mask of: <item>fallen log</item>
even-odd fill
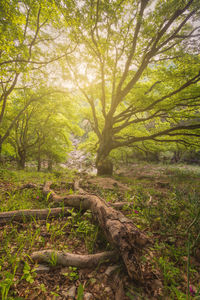
[[[149,255],[148,245],[151,244],[149,238],[139,229],[134,225],[132,221],[124,216],[121,212],[117,211],[102,199],[94,195],[85,193],[62,196],[57,195],[51,188],[51,183],[49,182],[43,186],[43,193],[48,196],[50,200],[54,201],[54,203],[58,203],[62,202],[65,206],[73,207],[85,210],[90,209],[94,217],[97,221],[109,242],[115,247],[122,258],[130,278],[135,280],[141,283],[150,289],[157,276],[152,270],[151,262],[153,259],[153,254]],[[0,214],[0,222],[7,222],[9,220],[17,220],[22,219],[25,217],[45,218],[52,215],[55,216],[60,213],[64,213],[68,214],[67,208],[55,208],[57,209],[37,210],[31,210],[8,212]],[[36,258],[36,254],[33,254],[33,258]],[[142,259],[144,255],[147,259]]]
[[[143,254],[143,248],[148,245],[150,241],[148,237],[140,230],[134,225],[132,221],[124,216],[121,212],[117,211],[102,199],[94,195],[86,194],[81,194],[75,195],[68,195],[64,197],[61,197],[63,202],[65,206],[70,206],[83,209],[85,210],[90,209],[94,217],[98,222],[107,239],[111,244],[117,248],[121,256],[122,257],[130,278],[134,279],[138,281],[143,281],[143,273],[141,270],[141,258]],[[45,184],[45,192],[51,192],[50,185],[51,187],[51,182]],[[59,202],[60,200],[55,193],[50,193],[52,194],[52,198],[55,202]]]
[[[22,221],[25,219],[29,219],[33,218],[43,220],[43,219],[56,217],[60,215],[68,216],[71,214],[68,212],[68,208],[62,208],[58,207],[60,208],[39,209],[34,209],[20,210],[4,212],[0,213],[0,224],[4,224],[10,221]]]
[[[106,261],[115,262],[117,261],[119,257],[117,252],[115,251],[108,251],[100,253],[88,255],[82,255],[69,253],[61,251],[47,250],[42,250],[44,251],[39,251],[35,252],[30,256],[33,261],[37,261],[39,263],[50,263],[53,256],[57,266],[58,265],[65,266],[69,266],[81,268],[92,268],[96,267],[101,263]]]

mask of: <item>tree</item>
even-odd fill
[[[81,134],[81,130],[76,124],[78,121],[75,111],[75,106],[71,98],[66,95],[55,93],[55,91],[45,90],[42,86],[41,90],[26,90],[18,92],[13,100],[13,104],[12,111],[7,112],[7,119],[11,119],[18,111],[22,111],[21,107],[25,107],[30,101],[30,98],[35,99],[23,112],[15,123],[8,138],[8,142],[12,145],[15,150],[18,167],[21,169],[25,169],[25,163],[29,160],[37,160],[38,170],[40,172],[42,160],[46,159],[50,166],[55,162],[59,162],[66,159],[67,152],[71,149],[70,134],[74,133]]]
[[[200,11],[200,3],[196,0],[181,0],[151,1],[147,0],[129,1],[118,0],[110,1],[89,1],[80,2],[75,0],[69,3],[65,1],[57,3],[67,22],[72,24],[70,36],[78,41],[79,45],[74,55],[67,59],[67,67],[70,71],[71,80],[75,82],[82,95],[82,100],[86,102],[85,106],[90,108],[90,121],[98,141],[96,165],[99,174],[112,174],[112,163],[109,158],[110,151],[120,147],[131,147],[150,140],[157,142],[170,142],[191,143],[187,140],[191,135],[194,139],[200,136],[200,127],[199,110],[200,98],[199,93],[200,89],[199,82],[200,78],[199,65],[199,44],[200,28],[197,22]],[[71,9],[65,10],[70,5]]]
[[[55,6],[51,0],[12,1],[6,0],[0,2],[0,33],[1,37],[0,48],[0,122],[1,129],[0,134],[0,148],[9,135],[10,131],[33,100],[32,99],[14,115],[12,122],[7,126],[7,130],[2,131],[4,119],[8,110],[12,103],[12,95],[16,89],[21,89],[33,87],[37,88],[46,75],[44,71],[50,63],[58,60],[62,57],[66,55],[67,50],[60,52],[57,46],[57,39],[59,39],[62,31],[62,27],[58,21],[57,11]],[[48,69],[48,73],[52,72]]]

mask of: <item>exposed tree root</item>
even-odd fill
[[[115,262],[117,261],[119,257],[116,251],[109,251],[95,254],[91,255],[83,255],[68,253],[62,251],[46,250],[42,250],[44,251],[40,251],[34,252],[31,256],[32,260],[36,261],[39,263],[50,263],[52,259],[53,260],[59,265],[64,266],[71,266],[81,268],[92,268],[96,267],[101,263],[106,261]]]
[[[58,202],[63,200],[64,197],[58,195],[51,189],[50,189],[52,182],[46,182],[43,187],[43,193],[46,197],[47,195],[49,199],[55,201],[55,202],[59,201]]]
[[[55,203],[64,203],[64,206],[68,206],[85,210],[90,209],[92,212],[94,218],[98,223],[105,235],[108,241],[116,248],[118,253],[122,258],[130,278],[135,280],[146,286],[146,288],[152,290],[157,277],[152,270],[153,253],[149,254],[148,245],[151,244],[150,239],[139,229],[135,226],[131,220],[127,218],[120,212],[116,210],[103,200],[95,195],[86,193],[80,186],[78,182],[75,182],[74,186],[74,190],[78,191],[78,194],[62,196],[57,195],[51,188],[51,182],[47,182],[43,188],[43,192],[49,199]],[[78,255],[61,252],[56,252],[52,250],[46,250],[33,253],[31,258],[40,262],[47,262],[51,261],[52,256],[56,254],[56,263],[67,266],[74,266],[82,268],[96,266],[101,261],[105,259],[116,261],[117,256],[115,251],[102,253],[91,255]],[[47,217],[56,216],[60,214],[68,215],[67,208],[57,208],[38,210],[28,210],[0,213],[0,223],[5,223],[10,220],[23,220],[24,217],[33,217],[43,219]],[[120,208],[128,203],[116,203],[116,207]],[[154,292],[162,286],[160,280],[155,289]]]
[[[43,209],[21,210],[4,212],[0,213],[0,224],[4,224],[10,221],[23,221],[23,220],[28,218],[29,219],[33,218],[38,219],[46,219],[47,217],[49,218],[56,217],[60,215],[64,215],[66,216],[71,214],[68,212],[68,208],[62,208],[58,207],[60,208]]]
[[[127,218],[120,212],[114,209],[102,199],[94,195],[85,194],[77,195],[68,195],[61,198],[65,206],[69,206],[81,208],[86,210],[89,209],[91,210],[94,217],[103,231],[108,241],[117,248],[124,261],[127,270],[130,277],[138,281],[143,280],[143,273],[140,267],[141,261],[141,257],[143,254],[143,249],[149,242],[149,240],[144,233],[135,226],[132,221]],[[51,183],[49,182],[44,185],[46,194],[51,192],[53,202],[59,202],[60,200],[54,192],[50,189]]]
[[[109,202],[107,203],[113,207],[113,208],[117,209],[121,209],[125,206],[130,206],[133,204],[129,202],[117,202],[113,203]]]
[[[60,207],[56,207],[58,208],[40,209],[36,209],[18,210],[14,211],[2,212],[0,214],[0,224],[5,224],[8,222],[14,221],[23,222],[25,218],[26,219],[30,219],[33,218],[43,220],[47,218],[48,217],[49,218],[58,217],[59,215],[66,216],[72,215],[68,212],[69,208],[67,207],[62,208]],[[117,209],[121,209],[125,204],[127,205],[130,203],[123,203],[119,202],[121,203],[110,203],[110,205]],[[80,205],[75,206],[73,205],[70,207],[76,207],[80,208]]]

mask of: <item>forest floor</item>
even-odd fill
[[[33,209],[50,208],[54,206],[49,200],[49,195],[44,196],[40,186],[47,181],[53,181],[52,189],[59,195],[75,193],[72,187],[75,179],[79,177],[81,188],[102,198],[107,202],[129,202],[123,206],[122,211],[137,227],[145,232],[153,242],[152,250],[155,254],[153,263],[155,270],[159,269],[163,286],[157,299],[200,299],[200,167],[184,165],[165,165],[145,164],[141,163],[119,168],[112,178],[94,176],[65,169],[50,173],[29,171],[18,171],[2,168],[0,170],[0,212],[10,211],[22,209]],[[14,221],[4,224],[0,224],[0,288],[2,300],[9,299],[80,299],[90,300],[95,299],[109,300],[142,299],[154,299],[144,287],[130,280],[122,262],[111,263],[107,262],[101,263],[94,269],[81,269],[74,267],[59,267],[53,255],[48,266],[34,264],[30,257],[35,250],[51,249],[80,254],[90,254],[112,249],[111,245],[107,242],[102,231],[94,220],[90,211],[85,211],[69,208],[70,216],[41,220],[34,218],[20,222]],[[25,184],[32,182],[38,186],[34,189],[20,188]],[[120,297],[121,285],[123,285],[124,295]]]

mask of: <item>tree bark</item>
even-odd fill
[[[64,200],[65,205],[74,205],[82,207],[84,209],[91,209],[93,215],[98,222],[108,241],[118,249],[122,257],[130,277],[136,280],[141,280],[142,274],[140,268],[140,260],[142,255],[142,251],[143,247],[147,245],[149,241],[145,234],[141,231],[133,224],[131,220],[127,219],[121,212],[117,211],[110,206],[104,201],[96,196],[92,195],[83,195],[79,196],[75,195],[68,195]]]
[[[112,146],[113,141],[112,140],[112,125],[113,127],[112,120],[112,115],[110,115],[106,117],[104,131],[103,129],[102,135],[99,141],[99,147],[97,151],[96,165],[97,171],[97,175],[102,176],[100,175],[105,175],[112,176],[113,172],[113,164],[110,158],[109,159],[109,155],[112,149],[113,149]]]
[[[41,158],[39,154],[37,164],[37,171],[40,172],[41,170]]]
[[[18,149],[18,156],[17,161],[18,169],[24,170],[25,169],[26,155],[26,151],[24,149],[20,150],[22,149]]]
[[[107,158],[103,160],[99,159],[97,165],[96,163],[97,171],[97,175],[100,176],[104,175],[111,176],[112,176],[113,172],[113,164],[109,158]]]
[[[65,206],[70,206],[80,208],[85,210],[90,209],[94,217],[98,222],[107,239],[113,246],[117,248],[123,260],[129,275],[133,279],[140,281],[143,279],[143,275],[141,271],[141,258],[143,254],[143,248],[148,245],[150,241],[145,234],[134,225],[131,220],[127,218],[120,212],[115,210],[108,204],[105,201],[94,195],[86,194],[72,195],[68,195],[64,197],[60,197],[58,196],[50,190],[50,183],[47,183],[44,187],[45,193],[50,192],[53,202],[58,202],[63,201]]]

